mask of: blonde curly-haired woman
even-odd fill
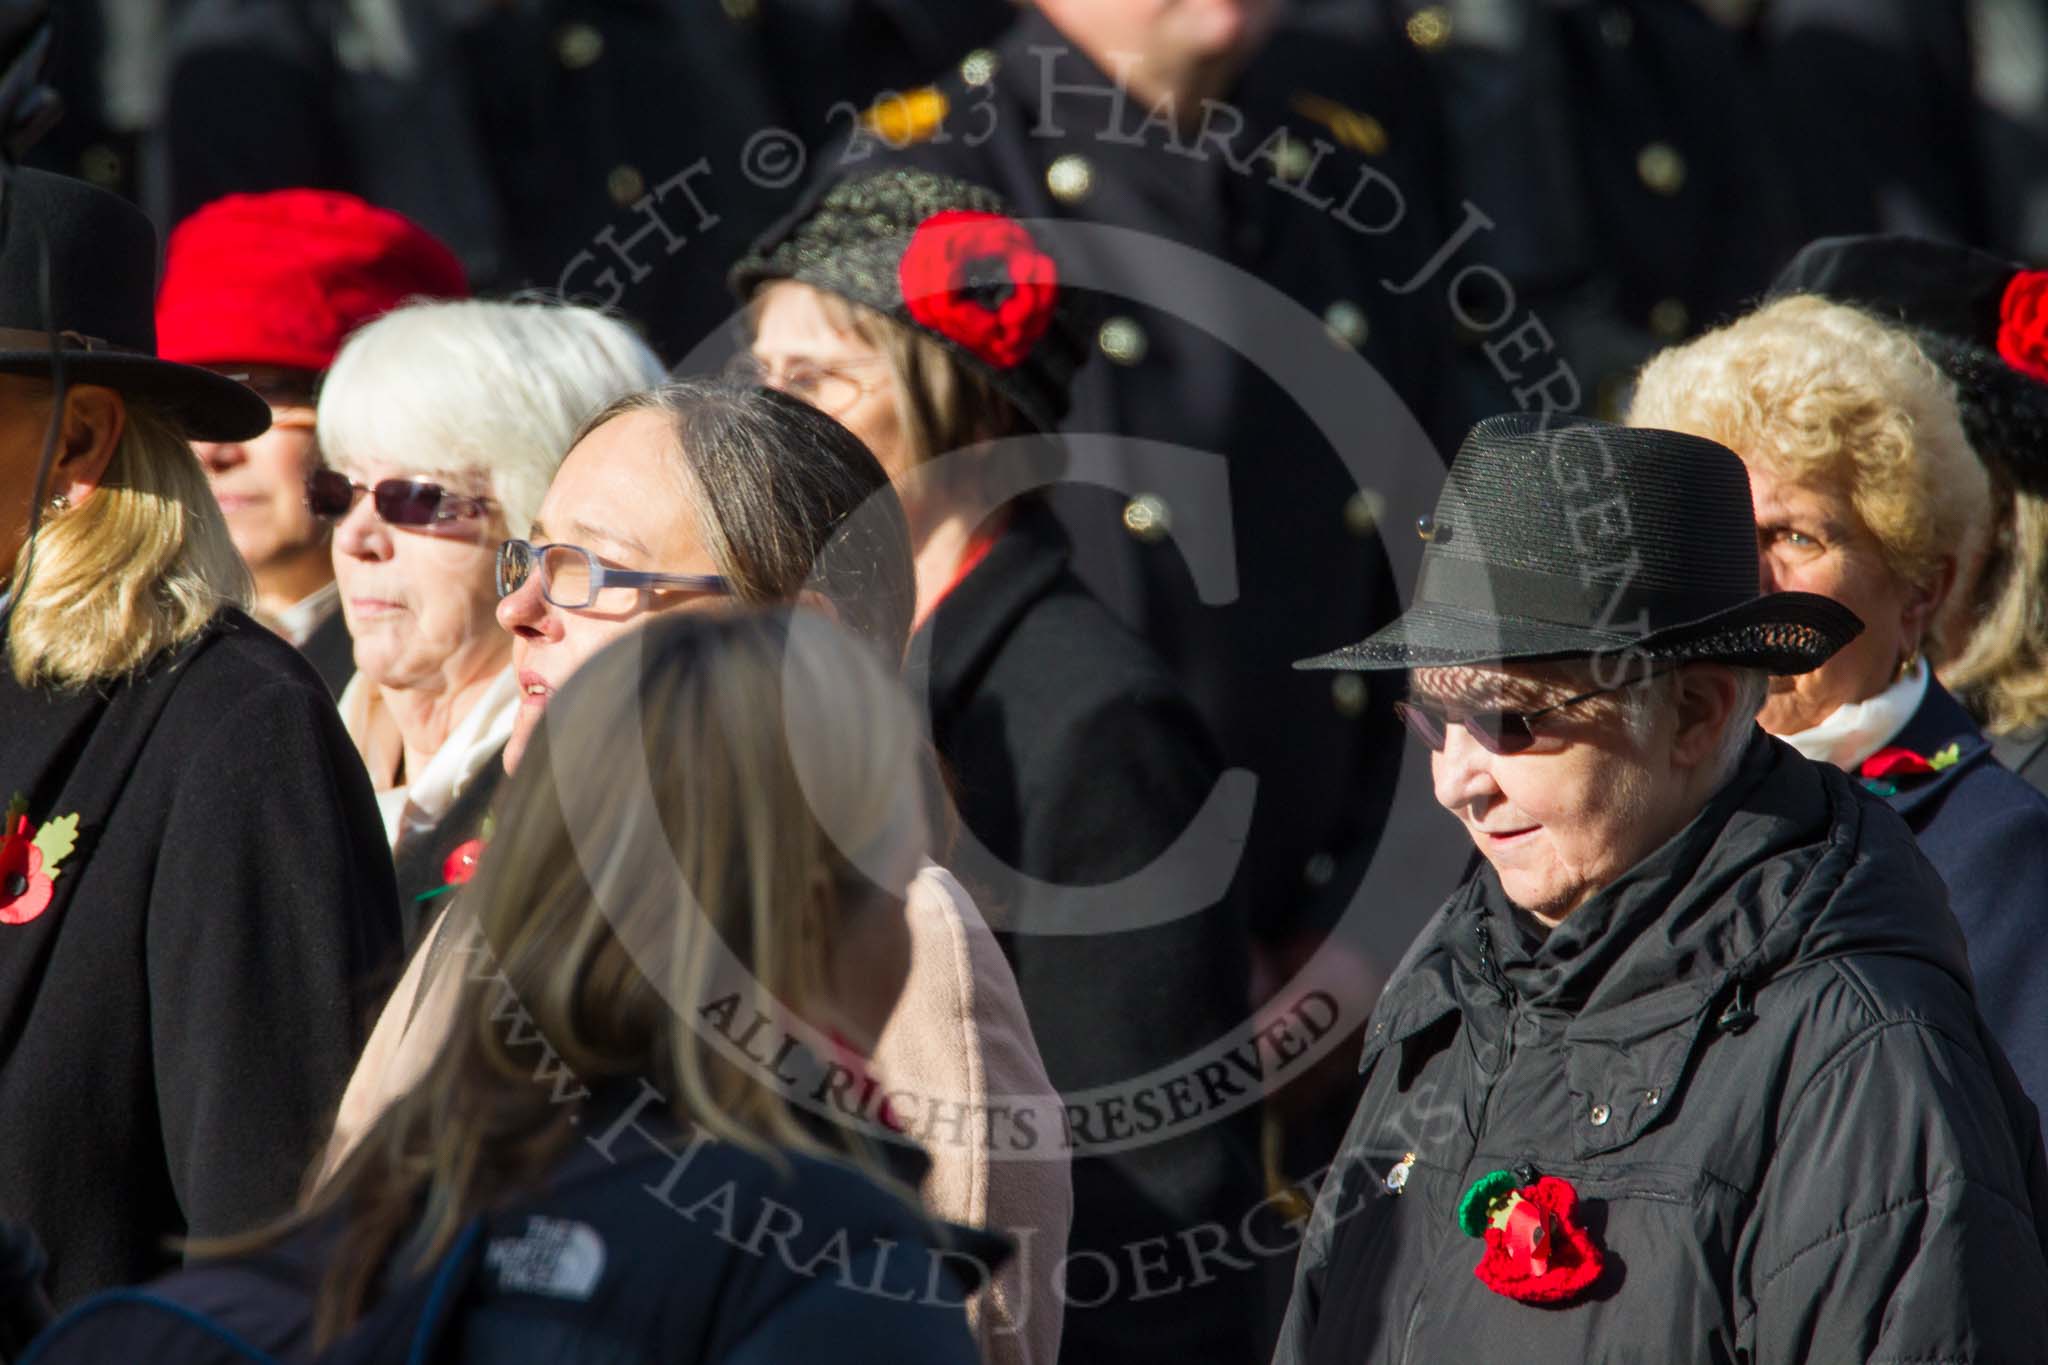
[[[250,581],[188,440],[251,437],[270,420],[265,402],[239,383],[154,358],[152,306],[156,237],[146,218],[113,196],[77,181],[19,170],[10,176],[0,268],[0,565],[6,576],[7,665],[0,673],[0,802],[10,803],[0,850],[0,997],[8,1001],[0,1074],[0,1210],[30,1223],[50,1250],[50,1288],[59,1304],[98,1287],[135,1281],[176,1262],[169,1238],[230,1234],[288,1209],[362,1036],[365,976],[397,949],[394,879],[368,780],[322,682],[295,650],[243,614]],[[67,381],[58,405],[41,314],[39,241],[47,241]],[[39,477],[54,411],[47,477]]]
[[[464,896],[480,923],[489,969],[468,973],[424,1080],[386,1109],[307,1212],[256,1244],[263,1254],[200,1265],[155,1287],[156,1301],[201,1311],[255,1349],[302,1358],[309,1328],[316,1348],[361,1327],[390,1341],[392,1311],[418,1343],[411,1314],[449,1305],[442,1358],[504,1362],[905,1362],[969,1365],[979,1359],[962,1308],[965,1293],[1004,1253],[997,1239],[930,1221],[915,1204],[916,1151],[880,1141],[885,1131],[811,1102],[834,1074],[834,1039],[872,1040],[891,1014],[910,967],[904,888],[928,845],[919,725],[881,658],[819,612],[664,614],[595,655],[560,694],[503,793],[497,841]],[[109,1295],[46,1334],[43,1360],[220,1359],[219,1345],[187,1336],[189,1318]],[[304,1277],[262,1273],[280,1261],[304,1267]]]
[[[2038,925],[2048,918],[2048,798],[1999,765],[1977,724],[1933,675],[1974,625],[1945,611],[1957,583],[1974,578],[1990,531],[1988,476],[1964,435],[1951,386],[1911,336],[1857,309],[1810,295],[1792,295],[1652,359],[1639,378],[1629,422],[1705,435],[1735,449],[1750,470],[1765,588],[1815,591],[1845,603],[1865,622],[1864,634],[1809,677],[1776,680],[1758,722],[1809,757],[1852,771],[1904,818],[1946,884],[1969,950],[1979,1006],[2038,1106],[2048,1100],[2048,959],[2038,951]]]

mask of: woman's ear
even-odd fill
[[[1709,761],[1717,751],[1726,726],[1735,708],[1740,687],[1734,669],[1717,665],[1693,665],[1680,668],[1673,676],[1679,726],[1674,737],[1673,760],[1677,767],[1693,768]]]
[[[66,387],[63,416],[55,459],[45,496],[63,496],[73,508],[85,502],[100,486],[125,428],[125,401],[117,391],[97,384]]]
[[[1920,652],[1938,654],[1945,643],[1936,636],[1936,623],[1943,620],[1943,608],[1956,584],[1959,564],[1953,555],[1945,555],[1938,560],[1928,581],[1921,584],[1907,584],[1901,618],[1901,638],[1906,644],[1909,653]]]

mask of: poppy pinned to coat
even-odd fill
[[[1562,1304],[1578,1296],[1598,1279],[1604,1265],[1600,1250],[1577,1220],[1577,1193],[1567,1181],[1546,1175],[1524,1183],[1511,1171],[1495,1170],[1473,1182],[1462,1197],[1456,1214],[1461,1228],[1468,1236],[1484,1238],[1485,1252],[1473,1272],[1493,1292],[1523,1303]]]
[[[6,810],[4,837],[0,837],[0,923],[16,925],[32,922],[47,910],[54,895],[54,880],[61,872],[60,864],[76,848],[78,817],[75,813],[51,818],[38,827],[29,821],[26,798],[17,794]]]
[[[1908,748],[1888,745],[1874,753],[1859,766],[1858,773],[1865,787],[1881,796],[1888,797],[1898,794],[1900,779],[1931,776],[1957,764],[1961,757],[1959,741],[1930,755],[1924,756]]]

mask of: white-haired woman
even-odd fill
[[[218,375],[152,358],[153,231],[123,200],[79,182],[23,170],[10,176],[0,251],[0,419],[0,557],[8,660],[0,681],[0,998],[7,1000],[0,1083],[0,1212],[31,1225],[50,1250],[50,1288],[57,1301],[146,1276],[176,1261],[172,1238],[229,1234],[287,1209],[357,1049],[366,1002],[359,988],[397,949],[392,872],[369,785],[323,685],[299,653],[244,614],[250,582],[189,440],[243,440],[262,432],[270,416],[257,394]],[[49,376],[47,328],[60,329],[68,350],[61,401]],[[47,286],[36,243],[49,242]]]
[[[1957,583],[1974,577],[1992,519],[1987,473],[1965,438],[1951,386],[1910,335],[1857,309],[1811,295],[1793,295],[1652,359],[1641,375],[1629,420],[1710,437],[1736,450],[1749,470],[1765,586],[1814,591],[1846,604],[1865,622],[1864,634],[1811,674],[1776,680],[1758,721],[1808,757],[1847,769],[1900,813],[1943,880],[1968,945],[1980,1008],[2039,1106],[2048,1099],[2048,961],[2037,949],[2038,926],[2048,915],[2048,798],[1999,765],[1977,724],[1933,675],[1975,626],[1944,611]]]
[[[661,362],[625,325],[589,308],[549,302],[446,301],[416,304],[388,314],[350,337],[327,376],[318,410],[318,435],[327,464],[308,484],[315,509],[337,520],[332,553],[358,672],[340,700],[342,716],[368,767],[394,852],[407,941],[413,941],[437,892],[466,878],[519,703],[509,638],[496,627],[494,559],[501,540],[525,536],[550,480],[582,422],[612,400],[662,380]]]
[[[780,392],[686,381],[624,398],[593,417],[556,474],[527,541],[508,541],[501,551],[499,622],[510,632],[523,696],[521,717],[505,750],[507,772],[519,774],[529,749],[554,723],[553,699],[609,644],[668,613],[702,613],[803,601],[831,614],[893,663],[904,655],[916,582],[901,511],[877,459],[841,424]],[[880,1039],[852,1039],[852,1052],[872,1058],[872,1080],[859,1104],[888,1115],[932,1157],[920,1191],[937,1217],[1016,1232],[1021,1252],[969,1306],[970,1319],[990,1365],[1055,1361],[1062,1320],[1058,1274],[1073,1210],[1060,1102],[1047,1077],[1011,970],[965,889],[929,862],[911,876],[906,894],[912,961],[901,1004]],[[476,947],[477,922],[460,901],[429,930],[387,1003],[342,1101],[326,1169],[331,1176],[385,1111],[417,1085],[454,1021],[455,998]],[[869,1068],[849,1055],[847,1073]]]

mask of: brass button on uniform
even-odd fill
[[[1650,330],[1659,338],[1666,341],[1676,341],[1685,335],[1689,321],[1689,311],[1683,301],[1674,297],[1662,299],[1652,307],[1648,316]]]
[[[983,86],[993,79],[999,65],[999,58],[992,49],[980,48],[969,53],[963,60],[960,67],[960,74],[963,81],[970,86]]]
[[[1329,305],[1324,314],[1326,329],[1331,338],[1339,344],[1355,349],[1363,346],[1368,334],[1368,321],[1362,308],[1350,300],[1339,300]]]
[[[1050,164],[1046,173],[1047,186],[1054,197],[1064,204],[1077,204],[1088,196],[1093,186],[1093,169],[1091,163],[1082,155],[1070,153],[1059,156]]]
[[[1658,141],[1646,145],[1639,154],[1637,164],[1638,174],[1644,185],[1656,193],[1667,196],[1675,195],[1683,188],[1687,172],[1684,160],[1678,150],[1666,142]]]
[[[1372,490],[1360,489],[1346,500],[1342,513],[1344,525],[1351,535],[1362,538],[1373,534],[1377,529],[1384,507],[1384,500]]]
[[[1591,1109],[1589,1115],[1590,1122],[1597,1127],[1606,1126],[1612,1113],[1606,1104],[1594,1104]]]
[[[1142,326],[1132,317],[1118,315],[1105,321],[1099,330],[1097,339],[1100,350],[1110,361],[1127,366],[1136,365],[1142,361],[1148,349],[1149,341]]]
[[[1440,50],[1450,40],[1452,23],[1449,10],[1442,6],[1428,6],[1418,11],[1407,20],[1405,27],[1407,36],[1416,47],[1426,52]]]
[[[1333,879],[1336,865],[1334,856],[1326,852],[1318,852],[1308,859],[1304,869],[1304,879],[1309,886],[1319,888],[1327,886]]]
[[[556,53],[563,66],[572,70],[584,69],[596,62],[603,53],[604,43],[601,33],[589,24],[570,24],[561,30],[556,39]]]
[[[608,194],[619,206],[627,206],[640,199],[645,193],[644,177],[635,167],[623,164],[614,168],[609,174],[606,181]]]
[[[1166,539],[1171,529],[1171,512],[1164,499],[1155,494],[1143,493],[1130,499],[1124,509],[1122,518],[1126,531],[1142,542],[1150,544]]]
[[[1334,708],[1340,716],[1355,717],[1362,714],[1366,705],[1368,688],[1364,679],[1359,673],[1339,673],[1332,681],[1332,697]]]
[[[118,152],[104,143],[96,143],[87,147],[81,155],[79,165],[82,177],[92,184],[111,189],[119,186],[125,170],[124,161]]]

